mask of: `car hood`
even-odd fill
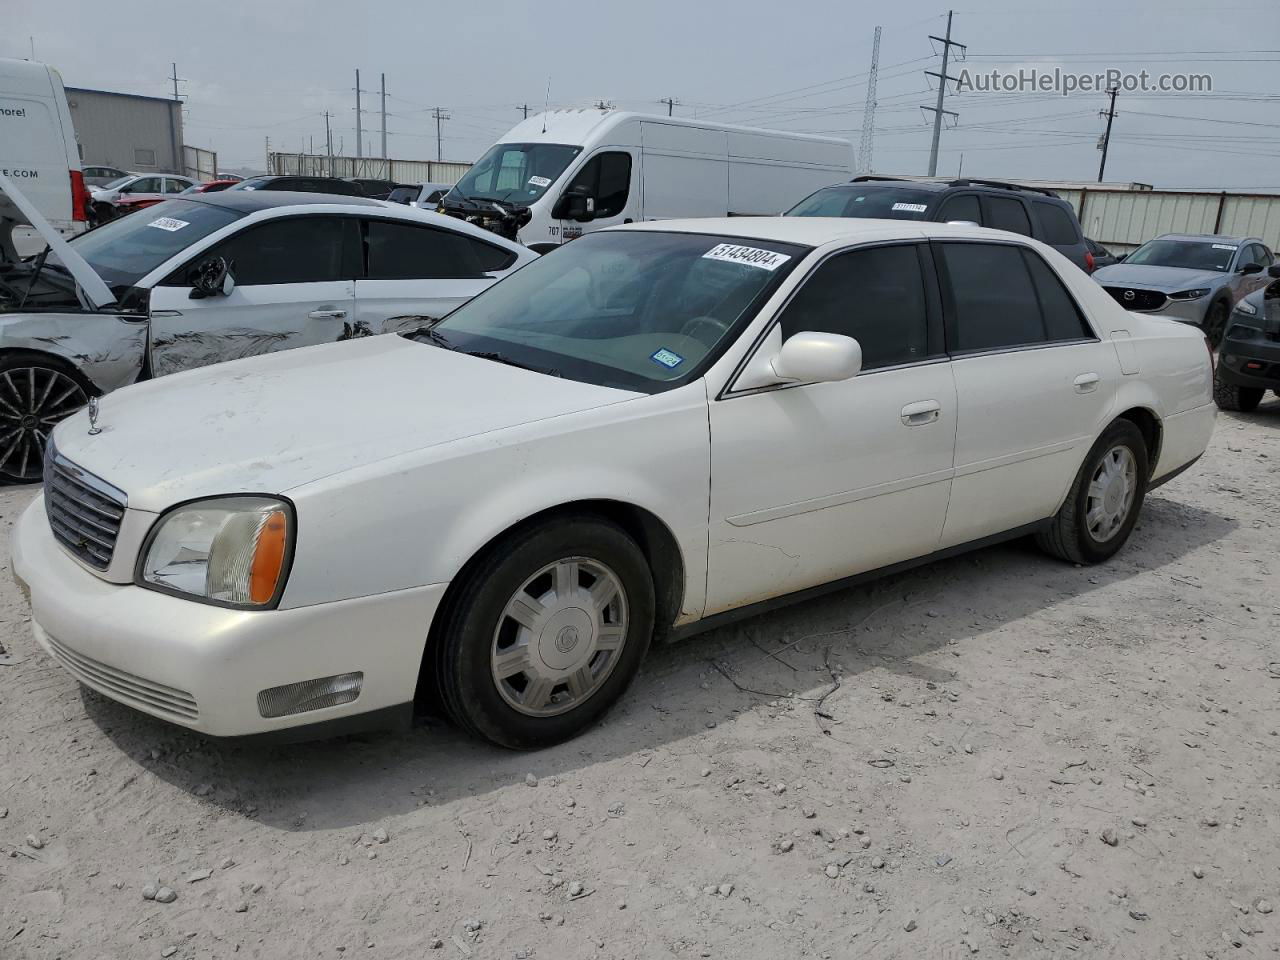
[[[89,411],[82,410],[59,425],[53,436],[58,453],[127,493],[130,507],[154,512],[193,498],[241,492],[284,493],[302,484],[391,457],[477,435],[632,399],[641,394],[563,379],[461,354],[391,334],[276,353],[173,375],[112,392],[100,401],[97,435],[90,435]]]
[[[1126,286],[1170,292],[1175,292],[1202,287],[1215,287],[1228,280],[1229,274],[1222,272],[1161,266],[1119,263],[1098,269],[1092,276],[1096,281],[1106,286]]]

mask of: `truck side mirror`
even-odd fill
[[[595,198],[589,194],[589,188],[584,185],[577,185],[569,188],[560,198],[552,212],[553,219],[568,219],[580,222],[590,221],[595,215]]]

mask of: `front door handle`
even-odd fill
[[[330,319],[344,319],[347,315],[347,311],[342,309],[318,309],[308,313],[308,318],[315,320]]]
[[[918,426],[927,424],[938,420],[941,410],[941,404],[935,400],[926,400],[912,403],[903,407],[900,416],[901,422],[906,426]]]
[[[1096,373],[1091,372],[1081,374],[1075,378],[1073,383],[1075,391],[1080,394],[1090,393],[1097,389],[1100,381],[1100,376]]]

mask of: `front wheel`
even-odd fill
[[[624,530],[603,518],[577,515],[556,517],[521,530],[488,551],[467,575],[457,595],[450,599],[435,639],[435,675],[445,708],[454,721],[477,736],[512,749],[538,748],[572,738],[593,723],[620,697],[634,677],[650,643],[654,622],[653,580],[642,551]]]
[[[56,424],[89,403],[89,393],[80,380],[67,370],[36,354],[29,355],[19,353],[0,358],[0,483],[11,484],[37,482],[42,476],[44,454],[50,433]]]
[[[1220,345],[1224,335],[1227,321],[1230,311],[1229,305],[1224,301],[1218,301],[1211,305],[1206,315],[1203,329],[1212,347],[1216,349]]]
[[[1145,496],[1149,472],[1148,455],[1143,435],[1130,420],[1118,420],[1108,428],[1090,450],[1061,508],[1048,527],[1037,535],[1037,543],[1047,552],[1062,559],[1081,564],[1100,563],[1117,553],[1130,535]]]
[[[1216,404],[1219,408],[1226,411],[1251,412],[1258,407],[1265,393],[1265,389],[1244,387],[1225,382],[1220,375],[1215,375],[1213,386],[1213,397]]]

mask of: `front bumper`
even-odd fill
[[[43,496],[37,497],[20,518],[12,536],[12,570],[30,593],[33,634],[39,645],[79,681],[110,698],[161,719],[213,736],[269,735],[315,724],[331,730],[342,720],[379,711],[382,716],[413,701],[428,629],[447,585],[438,584],[362,598],[284,610],[243,611],[220,608],[136,587],[105,582],[74,561],[53,538],[46,518]],[[355,672],[364,674],[359,694],[353,702],[267,719],[259,714],[258,693],[263,689]]]
[[[1280,341],[1268,339],[1260,331],[1256,337],[1247,340],[1237,339],[1229,336],[1222,341],[1218,359],[1217,375],[1222,381],[1236,386],[1275,390],[1280,390]]]
[[[1170,300],[1166,291],[1138,286],[1108,285],[1104,284],[1104,288],[1118,304],[1128,310],[1146,315],[1165,317],[1176,321],[1200,326],[1204,324],[1210,306],[1213,301],[1214,293],[1192,300]],[[1147,297],[1159,299],[1159,305],[1153,308],[1141,306]],[[1132,293],[1136,296],[1131,301],[1125,298],[1125,293]]]

